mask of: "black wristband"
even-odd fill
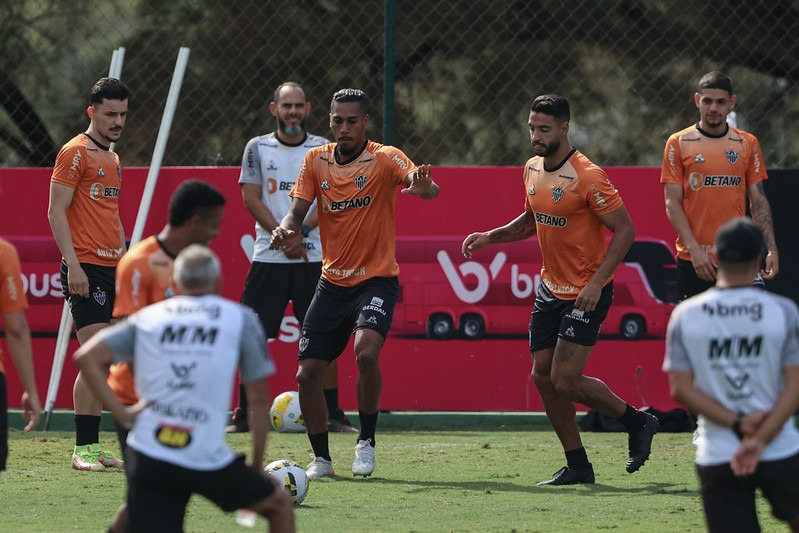
[[[745,437],[741,431],[741,423],[745,413],[738,412],[734,421],[731,427],[732,430],[741,441]]]
[[[309,234],[311,230],[311,228],[310,227],[306,225],[302,225],[301,228],[301,232],[304,237],[307,237]]]

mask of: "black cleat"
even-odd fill
[[[628,440],[629,456],[626,463],[626,472],[633,473],[639,470],[644,464],[650,456],[652,440],[657,432],[659,425],[658,418],[649,413],[643,412],[646,419],[644,427],[638,431],[630,432],[628,436]]]
[[[586,484],[592,484],[596,482],[592,465],[589,464],[589,468],[585,470],[580,470],[572,469],[566,466],[557,471],[550,480],[539,482],[537,486],[550,485],[563,485]]]
[[[352,425],[343,411],[339,408],[334,414],[329,416],[328,421],[328,432],[358,433],[360,431]]]

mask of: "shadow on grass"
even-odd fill
[[[640,485],[625,487],[599,483],[562,486],[537,486],[535,481],[527,485],[523,484],[498,481],[447,481],[400,479],[391,479],[372,476],[368,478],[352,477],[344,475],[337,475],[330,480],[324,482],[345,483],[362,483],[396,485],[405,485],[411,487],[417,487],[411,492],[439,491],[443,489],[454,489],[479,493],[502,492],[516,492],[532,494],[552,493],[557,491],[580,496],[589,496],[601,494],[639,494],[646,493],[654,495],[686,496],[692,498],[697,498],[699,494],[696,490],[690,490],[680,483],[651,482]]]

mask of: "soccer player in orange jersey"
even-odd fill
[[[3,328],[14,364],[21,381],[24,392],[22,398],[23,418],[28,422],[23,431],[34,430],[38,424],[42,409],[35,380],[30,330],[24,312],[28,305],[23,288],[20,272],[20,262],[17,251],[11,243],[0,238],[0,311],[3,321]],[[5,470],[8,453],[8,422],[6,382],[1,350],[0,353],[0,471]]]
[[[565,451],[567,465],[539,485],[565,485],[595,482],[594,472],[580,437],[574,401],[619,420],[627,430],[629,453],[625,469],[631,473],[637,471],[649,457],[653,438],[659,422],[653,415],[635,409],[617,396],[601,380],[583,375],[583,369],[597,340],[601,323],[606,317],[613,298],[613,274],[634,240],[635,228],[620,197],[603,170],[569,144],[570,107],[565,97],[550,94],[536,97],[532,103],[528,122],[531,142],[535,155],[526,163],[524,171],[525,202],[523,213],[505,226],[468,235],[461,246],[464,257],[471,258],[473,253],[489,244],[518,241],[537,235],[543,259],[541,276],[529,328],[529,340],[533,363],[532,377],[540,394],[548,417]],[[613,233],[610,243],[606,243],[605,228]]]
[[[246,278],[241,302],[256,311],[269,339],[277,339],[287,305],[291,300],[294,317],[302,324],[321,272],[322,253],[318,227],[316,205],[312,206],[295,238],[281,249],[270,245],[271,233],[289,209],[291,200],[289,193],[295,182],[308,149],[330,143],[329,139],[306,132],[305,123],[311,106],[302,87],[294,82],[283,82],[275,91],[268,108],[276,121],[276,129],[272,132],[249,139],[244,151],[239,182],[245,207],[255,221],[255,240],[251,265]],[[325,371],[324,392],[328,409],[328,430],[336,432],[357,432],[339,406],[338,395],[338,364],[334,360]],[[246,387],[239,386],[239,406],[234,410],[233,423],[227,428],[229,432],[248,432]]]
[[[354,331],[354,348],[359,371],[357,386],[360,427],[352,469],[353,475],[370,476],[375,468],[374,450],[381,381],[378,358],[391,324],[394,306],[399,295],[398,268],[395,256],[396,234],[394,215],[397,188],[404,185],[403,193],[430,199],[437,197],[439,190],[431,178],[430,165],[417,166],[399,149],[367,140],[366,133],[369,120],[366,93],[355,89],[342,89],[333,95],[330,111],[330,125],[336,143],[314,148],[307,153],[291,195],[293,199],[289,211],[272,233],[272,245],[283,248],[298,232],[313,201],[318,201],[318,217],[322,246],[322,275],[304,320],[299,347],[299,367],[297,376],[301,409],[315,458],[306,470],[310,480],[333,475],[333,466],[328,445],[327,410],[322,385],[325,368],[342,353]]]
[[[119,194],[122,182],[122,172],[118,155],[109,146],[119,139],[127,118],[129,90],[121,81],[113,78],[102,78],[93,86],[87,111],[90,121],[88,129],[65,144],[59,152],[51,179],[48,216],[53,235],[62,255],[61,268],[62,289],[71,311],[80,344],[111,323],[114,303],[114,277],[116,264],[126,249],[125,235],[119,216]],[[121,466],[121,461],[99,445],[99,429],[102,406],[89,389],[79,371],[73,387],[73,395],[76,429],[76,439],[72,459],[73,468],[88,471]]]
[[[767,250],[765,266],[756,279],[756,284],[763,284],[761,279],[773,279],[780,269],[770,205],[765,194],[763,183],[768,177],[758,139],[753,135],[728,124],[727,117],[734,108],[737,100],[730,78],[720,72],[712,71],[701,77],[694,99],[700,115],[700,122],[670,136],[666,144],[660,181],[664,184],[666,213],[677,233],[677,285],[681,301],[715,285],[717,264],[714,243],[715,234],[721,225],[732,218],[745,215],[748,197],[752,218],[764,234]]]

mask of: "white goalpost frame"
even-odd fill
[[[141,239],[155,187],[176,107],[179,93],[187,66],[190,49],[182,46],[179,51],[153,155],[130,243],[130,247]],[[65,360],[73,323],[68,304],[65,300],[62,312],[45,406],[44,431],[48,430],[52,415]],[[109,77],[120,79],[125,49],[121,47],[113,51],[109,72]]]

